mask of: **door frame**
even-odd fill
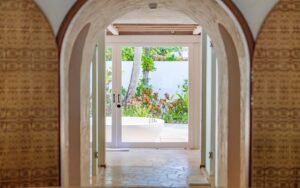
[[[201,46],[202,36],[200,35],[149,35],[124,35],[122,36],[106,36],[105,41],[106,47],[111,47],[113,56],[112,58],[113,82],[115,81],[118,88],[114,87],[114,83],[112,88],[113,92],[116,96],[121,94],[120,87],[122,83],[121,47],[163,47],[180,46],[189,48],[189,64],[188,68],[189,86],[189,121],[188,142],[171,142],[169,143],[165,142],[159,143],[149,142],[122,142],[121,108],[116,108],[116,103],[112,105],[112,110],[116,119],[112,118],[112,142],[106,144],[107,147],[118,148],[128,147],[141,148],[179,148],[200,149],[200,138],[201,110],[201,70]],[[196,112],[200,112],[197,115]]]

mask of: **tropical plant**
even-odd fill
[[[134,59],[131,73],[130,80],[126,94],[123,101],[124,105],[127,106],[128,99],[129,99],[135,95],[137,84],[138,86],[140,72],[141,68],[142,56],[142,47],[135,47],[134,50]]]
[[[185,59],[182,57],[182,53],[185,49],[182,47],[168,47],[170,48],[162,47],[158,48],[143,48],[143,52],[142,52],[144,56],[153,57],[151,58],[155,61],[181,61]],[[125,61],[134,61],[134,55],[135,51],[133,47],[124,47],[126,48],[122,48],[122,60]],[[105,56],[107,61],[111,61],[112,59],[112,48],[106,48]],[[174,53],[178,54],[179,55],[174,55]]]
[[[157,48],[147,48],[144,50],[144,55],[152,57],[153,60],[156,61],[180,61],[184,60],[182,53],[185,49],[182,47],[161,47]],[[179,54],[177,55],[173,54],[175,53]],[[147,49],[147,51],[145,50]]]
[[[167,56],[167,61],[176,61],[177,59],[177,57],[173,54],[171,54]]]
[[[128,86],[128,90],[122,87],[122,95],[124,99],[123,104],[125,103],[122,112],[124,116],[145,117],[163,118],[166,123],[188,123],[188,81],[185,79],[183,84],[178,86],[179,92],[172,96],[166,93],[163,98],[160,98],[158,92],[153,92],[152,87],[149,83],[149,72],[156,70],[154,59],[161,56],[163,60],[175,61],[179,58],[172,53],[175,52],[181,53],[182,49],[181,47],[167,48],[143,48],[139,47],[133,48],[127,47],[122,49],[122,61],[136,61],[135,73],[139,72],[139,66],[141,66],[143,74],[143,78],[138,81],[137,88],[131,81],[136,80],[131,77],[130,85]],[[111,115],[111,83],[112,75],[111,70],[106,70],[106,115]],[[106,57],[106,61],[110,61],[112,58],[112,48],[107,48],[105,53]],[[128,92],[130,88],[136,90],[130,94]],[[138,77],[137,73],[134,77]],[[141,63],[137,62],[141,60]],[[128,100],[129,104],[127,106]]]
[[[106,48],[105,53],[105,61],[112,61],[112,48]]]
[[[167,123],[188,123],[188,83],[186,79],[183,84],[179,86],[180,92],[173,96],[166,93],[163,98],[160,98],[158,92],[153,92],[151,87],[146,88],[146,87],[141,80],[137,89],[136,96],[130,99],[130,103],[124,110],[124,114],[130,116],[145,117],[149,117],[149,116],[157,118],[162,118]],[[141,112],[142,109],[145,112]]]
[[[121,94],[123,98],[127,95],[126,94],[127,90],[122,86],[121,90]]]
[[[142,62],[143,78],[143,83],[148,86],[149,84],[150,79],[149,76],[149,72],[155,71],[156,69],[154,62],[152,58],[148,56],[143,56],[142,58]]]
[[[156,68],[153,60],[152,57],[148,56],[142,56],[142,68],[143,72],[151,72],[156,70]]]
[[[150,112],[151,110],[149,106],[139,105],[132,105],[130,106],[129,106],[125,108],[124,108],[122,112],[124,116],[135,117],[148,117],[150,116]]]
[[[148,84],[149,85],[144,84],[144,83],[143,79],[140,79],[138,85],[136,89],[136,95],[134,95],[138,97],[142,96],[143,93],[145,89],[152,89],[152,85]]]
[[[126,48],[122,48],[122,61],[133,61],[134,59],[134,48],[132,47],[124,47]]]

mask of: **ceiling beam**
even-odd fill
[[[199,35],[202,31],[198,24],[114,24],[107,27],[107,34],[110,35]]]
[[[114,35],[119,35],[119,30],[115,27],[113,25],[109,25],[107,28],[108,32],[109,31]]]
[[[193,31],[193,35],[200,35],[202,31],[202,28],[199,26],[197,26]]]
[[[120,32],[184,32],[188,31],[192,32],[198,26],[195,24],[114,24],[114,25],[118,30]]]

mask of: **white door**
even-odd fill
[[[199,146],[198,141],[197,134],[200,121],[199,114],[194,113],[200,108],[200,59],[199,55],[200,37],[194,36],[183,37],[175,36],[109,36],[106,40],[106,44],[109,53],[112,53],[112,58],[106,61],[106,72],[107,76],[106,95],[106,137],[107,147],[152,147],[159,148],[164,147],[173,148],[194,148]],[[135,92],[128,97],[129,82],[131,84],[133,65],[137,61],[131,61],[135,58],[123,58],[127,51],[137,49],[137,47],[148,49],[152,48],[164,50],[164,48],[180,47],[186,50],[187,56],[187,60],[180,62],[152,62],[155,67],[152,71],[146,72],[143,66],[139,74],[139,78]],[[178,102],[184,110],[178,111],[179,106],[170,107]]]
[[[206,102],[206,151],[206,164],[205,164],[208,175],[213,176],[215,175],[215,164],[216,158],[215,160],[216,152],[216,128],[217,120],[216,122],[217,114],[217,110],[216,112],[217,107],[216,104],[217,98],[216,93],[217,95],[217,63],[215,53],[213,47],[213,46],[209,37],[207,37],[206,52],[207,53],[206,58]]]

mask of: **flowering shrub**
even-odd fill
[[[123,110],[123,115],[127,116],[140,117],[151,117],[164,119],[165,123],[188,123],[188,84],[186,79],[184,83],[181,87],[180,85],[181,92],[171,97],[168,93],[164,94],[164,97],[160,98],[158,92],[153,92],[152,87],[147,87],[139,86],[139,91],[136,96],[130,99],[128,104]]]

